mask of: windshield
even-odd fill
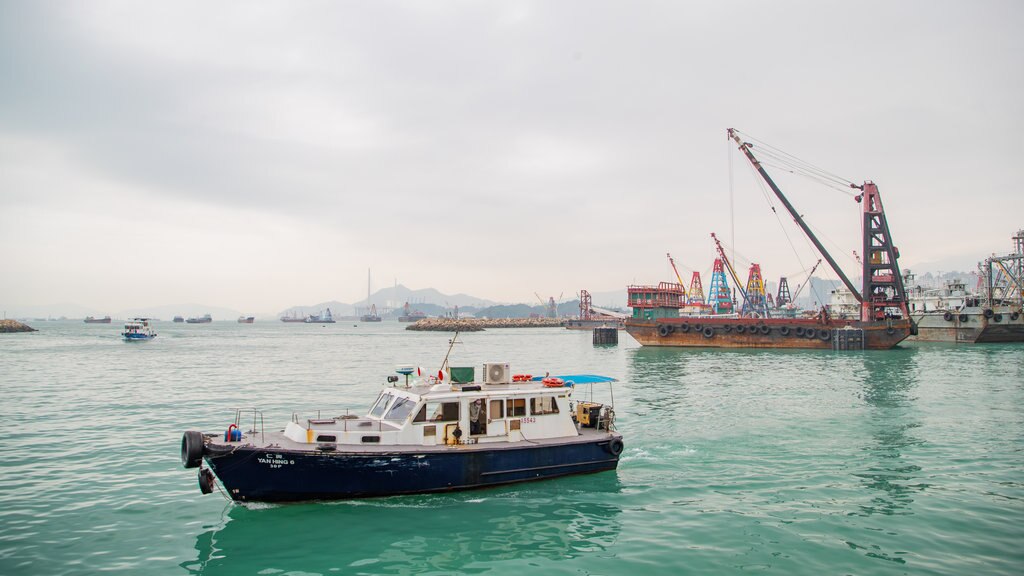
[[[404,420],[412,411],[417,404],[417,401],[406,398],[398,398],[388,412],[384,419],[389,420]]]
[[[383,393],[378,399],[371,410],[369,415],[373,417],[379,417],[383,414],[386,407],[393,397],[391,394]]]

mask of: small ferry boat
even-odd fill
[[[511,374],[508,363],[483,364],[483,382],[474,382],[473,368],[441,369],[435,377],[408,380],[423,369],[401,368],[397,372],[407,377],[403,386],[394,375],[364,415],[303,418],[294,415],[283,431],[265,431],[260,410],[236,410],[234,420],[223,433],[184,432],[180,453],[185,468],[199,468],[199,490],[211,493],[219,479],[227,496],[236,501],[291,501],[341,499],[452,491],[616,469],[624,445],[621,434],[615,431],[609,377],[590,375],[547,377]],[[594,385],[609,382],[608,404],[595,401]]]
[[[154,338],[158,335],[151,325],[151,319],[147,318],[135,318],[125,323],[124,330],[121,334],[124,340],[129,341],[134,341],[149,340]]]

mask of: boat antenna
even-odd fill
[[[462,343],[457,340],[459,333],[458,329],[450,340],[449,343],[449,347],[446,353],[441,366],[441,370],[446,370],[448,367],[448,360],[451,352],[454,347],[456,343]]]

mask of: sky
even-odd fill
[[[1018,139],[1024,123],[1024,3],[1017,1],[754,1],[344,2],[72,2],[0,0],[0,308],[72,302],[103,311],[190,301],[260,312],[331,300],[353,302],[365,298],[369,268],[375,290],[394,284],[472,295],[501,302],[535,302],[536,296],[598,292],[672,279],[665,253],[672,253],[685,280],[697,269],[709,285],[716,231],[742,272],[757,261],[768,279],[804,276],[817,257],[725,136],[730,126],[853,182],[877,182],[903,266],[920,271],[968,270],[989,254],[1010,252],[1013,232],[1024,227],[1024,169]],[[852,277],[858,275],[852,253],[861,244],[859,207],[848,194],[769,166],[780,185]]]

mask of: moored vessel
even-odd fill
[[[88,316],[84,318],[84,323],[91,324],[111,324],[111,316],[105,316],[101,318],[97,318],[92,316]]]
[[[150,340],[156,337],[157,334],[153,327],[149,318],[135,318],[125,323],[124,328],[121,334],[124,341],[139,341]]]
[[[199,487],[208,494],[219,480],[228,496],[237,501],[290,501],[341,499],[462,490],[616,469],[624,444],[614,425],[614,412],[610,403],[595,402],[593,394],[572,397],[579,386],[614,382],[613,378],[591,375],[547,377],[511,374],[508,363],[483,364],[483,381],[475,382],[472,368],[442,368],[435,377],[408,382],[417,369],[408,366],[397,371],[407,378],[404,386],[393,375],[364,415],[304,418],[294,415],[283,431],[266,432],[261,411],[235,411],[235,419],[224,433],[184,432],[180,454],[185,468],[199,467]]]
[[[182,317],[183,316],[177,315],[173,317],[173,322],[176,323],[182,323],[186,320]]]
[[[253,324],[255,319],[254,316],[239,316],[237,320],[238,323],[249,324]]]
[[[212,323],[212,317],[209,313],[204,315],[199,317],[189,317],[185,322],[191,324],[204,323]]]
[[[756,348],[886,349],[894,347],[914,331],[907,308],[906,296],[898,266],[899,251],[893,244],[877,185],[869,181],[846,184],[860,191],[854,199],[862,204],[863,246],[862,289],[856,288],[752,153],[752,144],[741,139],[737,131],[729,129],[728,134],[814,246],[836,273],[860,306],[857,318],[837,318],[822,309],[815,318],[803,319],[794,317],[774,318],[765,303],[763,285],[757,265],[752,265],[748,290],[737,287],[743,297],[743,309],[737,312],[728,304],[717,314],[696,314],[681,316],[680,311],[689,305],[681,279],[678,284],[663,282],[657,286],[629,286],[629,304],[635,313],[625,323],[627,332],[644,346]],[[713,235],[720,257],[714,266],[727,268],[738,286],[738,280],[717,238]],[[713,299],[718,291],[713,283],[711,297],[717,311],[719,300]],[[785,163],[787,156],[774,155],[773,161]],[[754,298],[752,284],[759,288],[760,300]]]
[[[326,308],[315,315],[310,315],[305,318],[304,323],[320,323],[324,324],[331,323],[335,323],[330,308]]]
[[[410,307],[410,305],[407,301],[403,307],[403,314],[398,317],[398,321],[407,323],[410,322],[415,322],[426,318],[427,314],[419,310],[415,310]]]
[[[910,314],[917,326],[918,333],[910,339],[920,341],[963,343],[991,343],[1024,342],[1024,230],[1019,230],[1013,238],[1015,252],[1004,256],[991,256],[979,264],[979,289],[971,292],[963,281],[956,280],[946,282],[941,288],[929,290],[917,285],[909,290]],[[914,282],[914,276],[909,270],[904,273],[904,280],[909,283]]]

